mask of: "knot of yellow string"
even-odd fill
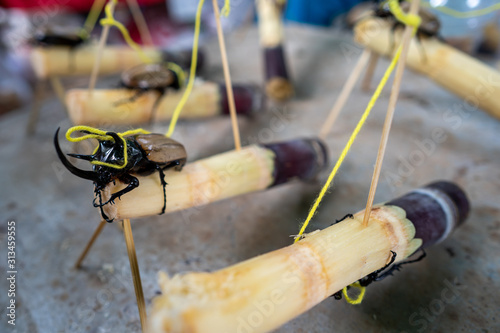
[[[108,140],[112,141],[116,140],[108,134],[109,132],[101,130],[88,126],[74,126],[69,129],[66,133],[66,139],[71,142],[78,142],[90,139],[96,139],[100,141]],[[128,164],[128,160],[127,143],[125,137],[128,136],[138,134],[148,134],[149,132],[142,129],[135,129],[120,133],[116,133],[118,137],[122,140],[123,146],[123,164],[113,164],[105,162],[99,161],[91,161],[91,164],[104,166],[117,169],[122,169]],[[70,136],[75,132],[80,132],[85,133],[85,135],[77,137]],[[92,154],[95,154],[100,145],[97,145]]]

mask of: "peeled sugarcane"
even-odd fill
[[[169,90],[162,95],[157,91],[150,91],[139,94],[137,89],[96,89],[91,94],[85,89],[73,89],[68,91],[66,95],[69,117],[74,124],[100,126],[104,124],[127,125],[145,123],[149,121],[162,121],[170,119],[184,91]],[[182,118],[202,118],[229,114],[229,108],[225,85],[212,82],[196,82],[180,116]],[[247,115],[261,108],[263,101],[263,96],[257,87],[251,85],[235,84],[233,88],[236,106],[239,114]]]
[[[427,76],[442,86],[464,99],[466,103],[473,107],[481,108],[493,116],[500,118],[500,72],[488,66],[466,54],[442,42],[436,38],[422,38],[412,40],[407,60],[407,64],[410,68]],[[400,29],[394,30],[392,22],[379,18],[367,18],[360,21],[355,28],[355,41],[375,52],[386,57],[391,56],[397,49],[393,46],[398,44],[401,36]]]
[[[289,79],[283,47],[283,42],[284,38],[283,31],[283,25],[281,17],[282,13],[282,9],[286,1],[270,0],[256,0],[260,38],[260,44],[263,49],[264,55],[265,74],[266,82],[266,92],[268,96],[278,100],[285,100],[291,97],[294,92],[293,86]]]
[[[93,67],[97,50],[97,45],[93,44],[89,44],[73,48],[64,46],[45,46],[33,47],[30,56],[31,63],[36,76],[40,79],[44,79],[52,77],[57,77],[83,75],[90,75]],[[140,64],[143,62],[136,51],[125,45],[121,46],[106,46],[103,51],[102,56],[99,74],[103,75],[119,73],[126,69]],[[190,60],[190,51],[174,52],[168,52],[149,47],[142,48],[145,55],[153,62],[169,61],[177,63],[182,67],[189,68]],[[198,60],[198,66],[201,66],[202,61]],[[201,53],[197,56],[201,57]]]
[[[217,155],[185,165],[181,172],[170,170],[165,171],[166,189],[166,207],[165,212],[170,212],[206,204],[227,198],[264,189],[284,183],[294,178],[306,180],[314,178],[323,168],[327,163],[327,153],[324,145],[319,139],[298,139],[279,143],[263,145],[253,145],[245,147],[238,151],[231,151]],[[144,177],[137,177],[140,185],[132,191],[124,195],[113,204],[106,204],[103,208],[105,214],[111,219],[120,219],[141,217],[160,214],[164,205],[164,196],[163,187],[157,173]],[[116,184],[110,183],[103,191],[103,201],[107,201],[112,194],[124,188],[125,184],[117,180]]]
[[[453,229],[463,223],[468,214],[469,204],[464,192],[454,184],[446,182],[436,182],[399,198],[373,208],[368,226],[363,228],[364,211],[355,214],[353,219],[347,219],[323,230],[309,234],[303,239],[292,245],[257,257],[212,273],[187,273],[170,278],[163,272],[159,277],[162,295],[154,299],[148,325],[148,332],[192,332],[269,332],[306,311],[346,286],[385,266],[391,259],[393,251],[397,253],[396,262],[400,261],[412,254],[420,247],[424,248],[446,238]]]

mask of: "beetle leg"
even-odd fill
[[[114,103],[113,102],[113,106],[119,106],[123,104],[129,103],[133,103],[134,102],[146,92],[148,91],[144,89],[133,89],[136,90],[136,93],[132,96],[130,98],[122,99]]]
[[[118,198],[118,199],[123,195],[131,191],[137,187],[139,186],[139,180],[135,177],[131,175],[127,174],[118,177],[118,179],[127,185],[125,188],[117,192],[112,194],[109,200],[104,203],[99,204],[101,207],[109,203],[113,204],[115,199]]]
[[[166,186],[167,184],[165,180],[165,175],[162,168],[160,166],[156,165],[156,168],[158,171],[162,187],[163,187],[164,200],[164,204],[161,213],[158,215],[161,215],[165,213],[166,205]]]
[[[397,254],[397,253],[391,250],[392,256],[388,264],[381,268],[371,273],[365,277],[359,280],[360,285],[364,287],[368,286],[369,285],[374,281],[378,281],[386,277],[385,272],[383,275],[379,276],[380,273],[384,270],[391,265],[392,265],[396,258]]]
[[[109,223],[113,222],[114,219],[109,219],[109,218],[104,212],[102,206],[103,208],[102,199],[101,190],[98,191],[99,201],[99,206],[101,214],[102,217]],[[95,207],[95,204],[94,205]]]
[[[153,125],[156,118],[157,110],[161,100],[165,93],[165,89],[158,89],[159,95],[155,101],[152,107],[151,113],[149,121],[150,126],[151,125]]]
[[[422,249],[421,248],[422,253],[418,258],[411,260],[404,261],[397,264],[395,264],[388,270],[375,278],[375,281],[379,281],[385,278],[390,275],[393,275],[394,271],[398,271],[400,270],[402,265],[404,265],[417,262],[421,260],[426,257],[426,252]]]
[[[353,214],[346,214],[344,217],[339,220],[336,220],[332,225],[336,224],[343,221],[348,218],[351,219],[353,219]]]

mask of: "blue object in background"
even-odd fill
[[[330,26],[335,17],[349,11],[352,7],[364,1],[358,0],[288,0],[287,3],[285,13],[285,19],[288,20],[303,23],[321,26]]]

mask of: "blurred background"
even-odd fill
[[[0,0],[0,115],[18,108],[30,102],[33,94],[34,77],[28,59],[30,44],[35,31],[50,23],[65,26],[81,27],[93,2],[89,0]],[[185,49],[191,47],[193,35],[193,26],[198,0],[138,0],[152,34],[154,45],[164,49]],[[484,16],[464,19],[456,18],[434,11],[442,22],[441,37],[468,53],[496,58],[496,51],[500,37],[498,28],[499,18],[498,11]],[[284,11],[285,21],[327,28],[336,27],[343,29],[349,28],[349,10],[363,2],[358,0],[319,0],[315,1],[299,0],[289,0]],[[224,30],[228,33],[236,29],[247,27],[255,23],[255,8],[253,0],[231,0],[231,14],[222,21]],[[446,6],[459,11],[467,11],[485,8],[495,3],[495,0],[468,0],[464,1],[430,0],[430,7]],[[117,8],[115,18],[126,26],[135,42],[141,43],[139,34],[127,6],[121,1],[122,5]],[[215,33],[215,25],[210,1],[205,2],[202,20],[201,43]],[[117,29],[112,29],[108,44],[123,44],[123,38]],[[98,23],[91,34],[96,40],[100,33],[100,27]],[[484,48],[484,39],[489,40],[489,47]],[[224,5],[224,1],[219,1],[220,8]]]

